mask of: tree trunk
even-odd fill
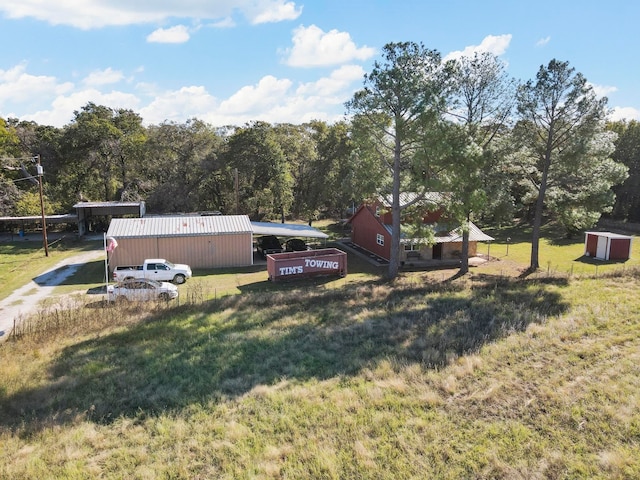
[[[541,229],[543,210],[544,202],[547,186],[548,173],[550,161],[550,157],[546,158],[541,180],[538,197],[536,203],[533,226],[532,239],[531,258],[529,270],[534,272],[540,268],[539,261],[539,244]]]
[[[469,243],[470,229],[469,225],[470,221],[470,215],[468,212],[466,220],[466,224],[462,225],[462,241],[461,264],[459,274],[463,275],[469,272]]]
[[[400,205],[400,181],[401,159],[401,146],[399,137],[396,133],[394,152],[393,180],[392,193],[392,234],[390,254],[390,259],[388,271],[388,278],[391,280],[397,277],[399,269],[399,257],[401,225],[401,221],[400,214],[401,210]]]

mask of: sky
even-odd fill
[[[608,97],[612,120],[640,119],[640,28],[640,2],[629,0],[538,0],[531,2],[513,0],[59,0],[0,0],[0,118],[13,118],[59,127],[72,123],[75,112],[90,102],[116,109],[123,108],[139,113],[147,126],[198,118],[214,126],[241,125],[257,120],[273,123],[303,123],[314,119],[333,122],[346,118],[345,104],[363,85],[363,77],[381,57],[382,46],[390,42],[413,41],[440,52],[444,58],[488,50],[504,60],[509,75],[521,81],[534,79],[539,68],[553,59],[565,61],[586,77],[599,95]]]

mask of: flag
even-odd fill
[[[108,252],[112,252],[118,245],[118,244],[115,238],[111,237],[110,236],[108,246],[106,247],[106,251]]]

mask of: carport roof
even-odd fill
[[[318,238],[327,239],[328,235],[310,226],[303,224],[276,223],[266,222],[251,222],[254,234],[263,235],[272,235],[286,237]]]

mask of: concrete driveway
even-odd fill
[[[53,289],[77,271],[79,267],[88,262],[105,256],[102,248],[83,253],[63,260],[47,271],[35,278],[27,284],[17,289],[9,296],[0,302],[0,341],[6,339],[13,328],[15,322],[37,313],[41,302],[52,295]]]

